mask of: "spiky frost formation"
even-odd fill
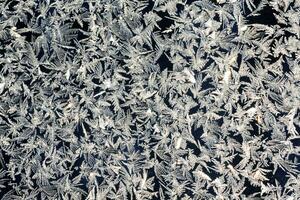
[[[300,199],[299,160],[299,141],[300,69],[299,65],[300,31],[300,0],[219,0],[215,1],[201,0],[197,1],[169,0],[64,0],[0,0],[0,167],[0,196],[4,199],[87,199],[91,200],[114,199],[272,199]]]

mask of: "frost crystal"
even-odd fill
[[[0,0],[0,185],[0,199],[6,200],[23,199],[86,199],[90,200],[115,199],[181,199],[185,200],[230,199],[300,199],[300,135],[300,39],[300,0],[292,0],[92,0]]]

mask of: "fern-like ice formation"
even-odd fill
[[[284,199],[293,200],[300,199],[300,136],[300,59],[300,0],[294,0],[115,0],[0,0],[0,193],[2,200],[41,199],[77,199],[97,200],[126,199],[136,200],[157,199],[205,200],[210,199]]]

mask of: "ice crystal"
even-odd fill
[[[300,103],[300,70],[299,65],[300,39],[300,0],[198,0],[32,0],[0,0],[0,189],[0,196],[3,200],[22,199],[133,199],[300,199],[299,159]]]

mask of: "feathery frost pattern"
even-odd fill
[[[119,199],[124,200],[156,200],[259,199],[300,200],[300,65],[300,0],[68,0],[0,0],[0,199],[5,200],[38,199],[47,200],[68,199],[107,200]]]

